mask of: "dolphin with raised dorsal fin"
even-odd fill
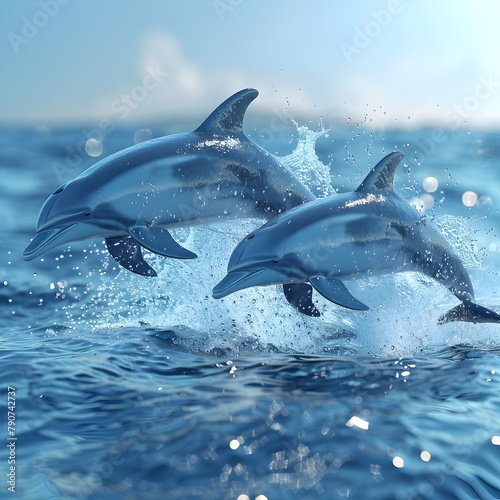
[[[198,225],[229,218],[270,217],[315,198],[305,186],[274,157],[245,136],[243,132],[243,121],[247,106],[259,95],[256,89],[245,89],[233,95],[216,108],[196,131],[158,138],[132,146],[102,159],[73,180],[61,186],[46,200],[39,214],[36,235],[24,252],[24,260],[31,260],[62,244],[102,236],[110,253],[117,262],[128,270],[144,276],[156,276],[155,272],[142,256],[142,247],[162,256],[184,259],[195,258],[196,254],[180,246],[169,233],[168,229]]]
[[[313,288],[329,300],[341,306],[356,310],[368,310],[368,306],[351,295],[342,281],[355,276],[385,274],[406,271],[419,271],[445,286],[462,302],[439,318],[440,323],[451,321],[500,322],[500,314],[474,303],[474,293],[470,278],[463,264],[443,236],[411,205],[393,192],[394,173],[404,154],[395,151],[382,159],[371,171],[355,191],[315,200],[294,208],[271,219],[268,223],[251,233],[237,245],[229,260],[227,276],[213,289],[213,298],[220,298],[245,288],[273,284],[283,284],[286,299],[302,313],[312,316],[321,315],[312,301]]]

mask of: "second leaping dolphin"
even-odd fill
[[[74,179],[55,190],[42,207],[38,219],[36,235],[24,251],[24,260],[31,260],[62,244],[97,237],[104,238],[109,252],[118,263],[132,272],[146,276],[155,276],[156,272],[142,257],[142,247],[162,256],[185,259],[193,258],[197,255],[181,246],[171,236],[167,229],[205,224],[223,218],[270,217],[315,198],[307,188],[273,156],[246,137],[243,131],[243,120],[247,107],[259,95],[256,89],[244,89],[225,100],[194,132],[171,135],[144,142],[115,153],[101,160]]]
[[[500,322],[500,314],[474,303],[474,293],[470,278],[463,264],[445,239],[429,221],[421,217],[416,209],[393,192],[394,171],[404,155],[398,151],[388,155],[375,166],[355,191],[316,200],[294,208],[271,219],[268,223],[251,233],[239,243],[230,257],[227,276],[213,289],[213,298],[220,298],[239,290],[258,285],[283,284],[286,299],[301,312],[311,316],[319,316],[319,312],[311,300],[313,288],[330,301],[353,310],[367,310],[368,306],[352,296],[342,281],[357,276],[383,274],[406,271],[419,271],[443,285],[462,302],[439,318],[440,323],[451,321]]]

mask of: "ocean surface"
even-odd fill
[[[362,278],[347,284],[353,295],[372,308],[365,312],[345,310],[315,295],[321,318],[304,317],[289,306],[277,286],[248,289],[217,301],[211,298],[211,288],[225,275],[227,260],[237,241],[263,221],[225,221],[211,226],[176,231],[174,237],[200,257],[188,262],[145,254],[160,275],[148,279],[119,268],[98,239],[63,246],[31,262],[23,262],[22,251],[34,235],[38,211],[49,194],[101,158],[141,140],[166,134],[168,128],[117,130],[100,140],[90,141],[85,129],[0,129],[0,389],[0,439],[5,443],[0,454],[0,498],[9,498],[12,480],[18,499],[281,499],[350,498],[355,499],[500,498],[500,324],[437,323],[437,318],[458,302],[445,288],[416,273]],[[371,168],[389,151],[403,150],[406,164],[399,166],[395,190],[437,223],[469,268],[478,303],[500,311],[500,135],[472,130],[457,132],[430,129],[369,131],[365,124],[345,124],[328,131],[298,127],[274,131],[268,127],[247,128],[248,135],[281,158],[319,197],[355,189]]]

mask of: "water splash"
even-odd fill
[[[315,148],[316,140],[326,132],[323,128],[318,132],[309,129],[305,126],[299,127],[296,123],[298,136],[298,143],[294,151],[289,155],[279,158],[297,177],[303,184],[307,185],[313,194],[318,197],[324,197],[335,193],[331,183],[331,178],[330,167],[321,162],[317,157]]]
[[[247,289],[220,300],[214,300],[211,296],[212,287],[225,276],[226,264],[235,245],[249,232],[262,224],[260,220],[252,219],[238,222],[228,221],[209,226],[174,232],[174,237],[183,245],[200,254],[198,259],[187,261],[167,259],[146,252],[145,257],[158,272],[158,278],[152,279],[136,275],[121,269],[116,276],[108,269],[115,266],[110,257],[106,257],[108,272],[100,276],[90,300],[83,304],[68,306],[67,319],[74,325],[85,323],[97,331],[144,325],[159,331],[173,331],[175,335],[174,343],[189,351],[210,354],[222,349],[233,353],[265,351],[291,353],[334,353],[344,354],[351,351],[350,347],[339,341],[339,335],[344,341],[352,335],[349,323],[341,318],[321,322],[298,313],[285,301],[280,285]],[[188,236],[183,240],[180,233]]]
[[[256,287],[238,292],[220,300],[214,300],[211,295],[212,287],[224,277],[228,260],[236,244],[247,234],[262,224],[262,220],[251,219],[240,221],[225,221],[208,226],[177,230],[172,233],[176,240],[199,255],[198,259],[186,261],[167,259],[146,252],[145,257],[158,272],[158,279],[140,277],[122,269],[106,254],[100,274],[93,271],[87,276],[93,287],[86,301],[70,304],[66,310],[68,323],[73,326],[88,325],[95,331],[119,331],[133,327],[144,327],[167,336],[172,345],[189,352],[213,355],[222,353],[271,352],[308,354],[387,356],[408,356],[439,349],[443,345],[467,343],[471,338],[484,340],[496,336],[495,325],[481,327],[468,324],[437,325],[437,318],[457,302],[445,288],[417,273],[407,273],[345,282],[351,293],[371,307],[367,312],[353,311],[337,306],[315,293],[313,298],[322,314],[321,318],[310,318],[295,311],[284,298],[281,286]],[[298,144],[294,152],[281,160],[319,197],[335,194],[330,182],[330,169],[316,157],[315,142],[324,131],[316,132],[300,126]],[[471,237],[472,230],[467,220],[456,217],[442,216],[435,218],[435,222],[469,268],[481,270]]]
[[[474,233],[473,223],[470,219],[444,214],[433,217],[433,222],[455,251],[462,261],[467,269],[471,269],[478,270],[483,269],[482,261],[483,257],[476,247],[476,243],[473,237]]]

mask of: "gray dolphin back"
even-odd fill
[[[281,283],[287,301],[300,312],[310,316],[319,316],[320,312],[312,300],[313,289],[335,304],[355,310],[367,310],[368,306],[351,295],[342,280],[367,273],[371,275],[408,271],[419,271],[445,286],[462,302],[440,318],[439,323],[451,321],[500,322],[500,315],[474,303],[474,290],[465,266],[439,231],[413,207],[393,192],[395,170],[403,157],[402,153],[394,151],[378,162],[355,191],[306,203],[276,217],[241,241],[231,255],[228,267],[228,275],[213,289],[213,297],[219,298],[247,287]]]
[[[247,88],[232,95],[216,108],[195,131],[157,138],[130,147],[102,159],[77,177],[59,188],[46,200],[40,212],[35,237],[24,251],[24,259],[30,260],[61,244],[97,237],[104,238],[109,252],[120,265],[130,271],[145,276],[156,276],[155,272],[144,259],[142,253],[143,248],[162,256],[181,259],[195,258],[196,254],[182,247],[169,233],[170,229],[212,223],[222,219],[259,217],[266,219],[315,198],[309,190],[273,156],[249,139],[243,132],[243,120],[248,106],[258,95],[258,90]]]

